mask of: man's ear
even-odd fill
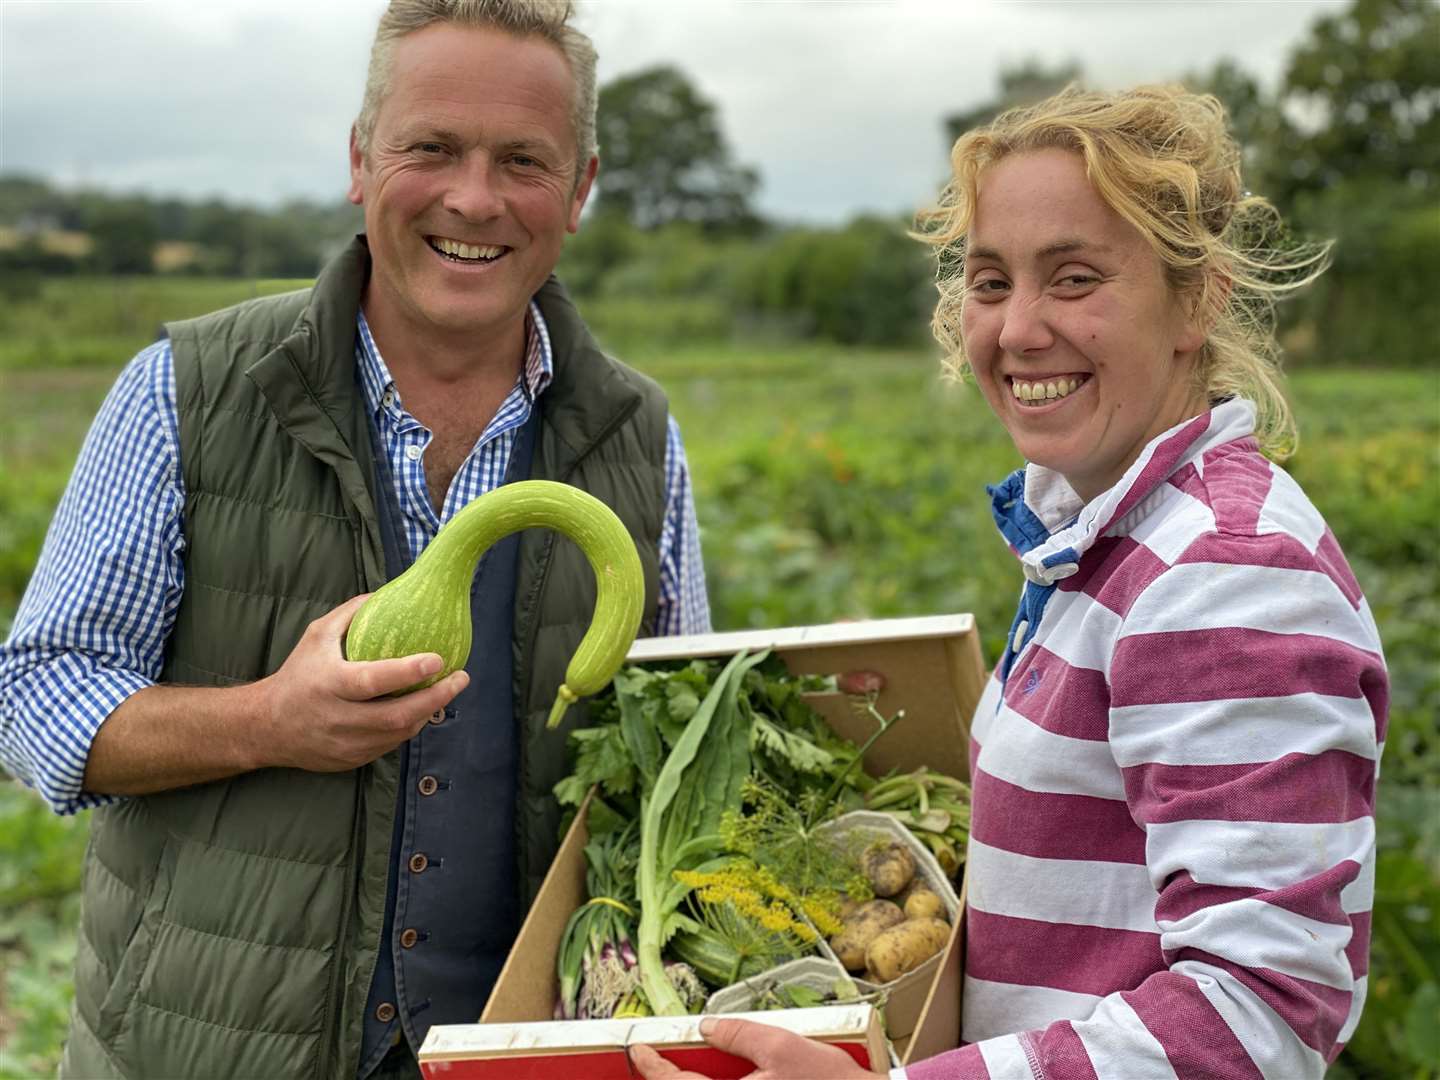
[[[352,125],[349,142],[350,183],[346,197],[349,202],[356,205],[363,205],[363,185],[361,179],[364,166],[364,155],[359,146],[355,127]]]
[[[592,155],[585,168],[584,172],[576,186],[566,231],[573,234],[577,232],[582,212],[598,171],[599,161],[597,156]]]

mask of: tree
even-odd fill
[[[1301,130],[1290,155],[1286,194],[1324,189],[1359,176],[1390,179],[1433,190],[1440,172],[1440,11],[1433,0],[1357,0],[1345,13],[1316,20],[1308,40],[1292,55],[1284,81],[1282,106]]]
[[[134,198],[106,203],[91,221],[89,230],[94,243],[94,259],[96,267],[103,274],[147,274],[153,271],[152,251],[160,235],[148,205],[143,199]]]
[[[1286,118],[1275,94],[1266,93],[1254,77],[1227,58],[1220,61],[1207,73],[1189,75],[1181,81],[1191,89],[1212,94],[1224,105],[1229,119],[1230,129],[1242,151],[1242,175],[1248,189],[1272,199],[1288,189],[1285,179],[1298,133]]]
[[[599,92],[598,136],[602,167],[598,178],[598,212],[621,215],[641,229],[652,229],[673,222],[690,222],[712,230],[744,230],[759,224],[749,202],[759,184],[756,171],[733,164],[714,105],[704,99],[680,71],[666,65],[608,82]]]

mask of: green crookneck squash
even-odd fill
[[[633,539],[616,515],[602,502],[578,488],[556,481],[527,480],[504,485],[475,499],[445,524],[409,569],[370,595],[352,620],[344,642],[347,660],[377,660],[428,652],[438,653],[445,663],[438,674],[401,692],[406,693],[432,684],[467,664],[473,631],[469,603],[473,575],[482,554],[501,538],[527,527],[556,529],[579,545],[596,575],[597,597],[591,624],[571,659],[547,722],[553,728],[573,701],[603,689],[621,665],[639,628],[644,604],[643,572]]]

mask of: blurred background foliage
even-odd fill
[[[1018,585],[1013,561],[990,522],[982,487],[1018,464],[1009,441],[970,388],[941,380],[927,334],[933,270],[902,217],[860,216],[840,225],[803,227],[763,219],[753,207],[760,171],[733,159],[717,112],[673,66],[618,78],[601,89],[602,182],[559,270],[603,344],[663,382],[685,435],[696,486],[715,625],[722,629],[954,611],[975,612],[991,661],[999,654]],[[1432,538],[1440,512],[1440,159],[1440,8],[1429,2],[1361,0],[1315,21],[1272,89],[1229,61],[1182,78],[1225,102],[1246,153],[1247,184],[1277,204],[1298,239],[1335,239],[1333,270],[1280,313],[1302,443],[1288,467],[1320,507],[1350,558],[1380,625],[1392,677],[1392,710],[1378,810],[1379,854],[1366,1015],[1331,1074],[1359,1078],[1440,1076],[1440,672],[1440,570]],[[356,207],[297,203],[273,209],[58,189],[36,178],[0,175],[0,387],[9,407],[0,434],[0,634],[8,629],[89,420],[124,360],[156,335],[160,323],[301,284],[362,225]],[[65,1029],[85,817],[57,819],[19,784],[0,781],[0,1078],[51,1074]],[[1075,65],[1027,62],[1006,69],[992,101],[949,117],[935,144],[937,193],[951,140],[1005,107],[1033,101],[1087,75]],[[816,184],[844,182],[817,171]]]
[[[841,225],[803,227],[762,219],[752,203],[762,179],[756,168],[734,161],[716,108],[674,67],[663,65],[619,78],[601,87],[599,129],[603,168],[582,230],[568,247],[559,273],[617,349],[637,340],[827,341],[842,344],[911,345],[925,341],[931,270],[921,247],[903,238],[909,218],[863,215]],[[1283,310],[1286,341],[1294,365],[1424,365],[1440,335],[1440,306],[1432,302],[1440,257],[1440,5],[1412,0],[1356,0],[1346,11],[1316,19],[1272,90],[1230,60],[1201,72],[1177,73],[1189,86],[1214,92],[1226,105],[1245,152],[1247,183],[1280,207],[1297,239],[1335,239],[1334,267],[1303,300]],[[6,298],[33,298],[49,276],[158,274],[187,277],[306,278],[362,226],[357,207],[299,202],[273,209],[58,189],[39,179],[0,174],[0,278]],[[945,150],[955,136],[1009,106],[1030,103],[1086,76],[1077,64],[1024,61],[1003,70],[993,101],[949,115],[935,143],[937,193],[945,171]],[[65,363],[65,352],[30,354],[38,367]],[[19,331],[0,310],[0,340],[14,340]],[[817,170],[816,184],[842,182]]]

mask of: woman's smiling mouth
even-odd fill
[[[1088,382],[1092,376],[1086,373],[1076,373],[1037,379],[1022,379],[1014,376],[1008,377],[1013,397],[1023,406],[1034,407],[1052,403],[1073,393]]]

